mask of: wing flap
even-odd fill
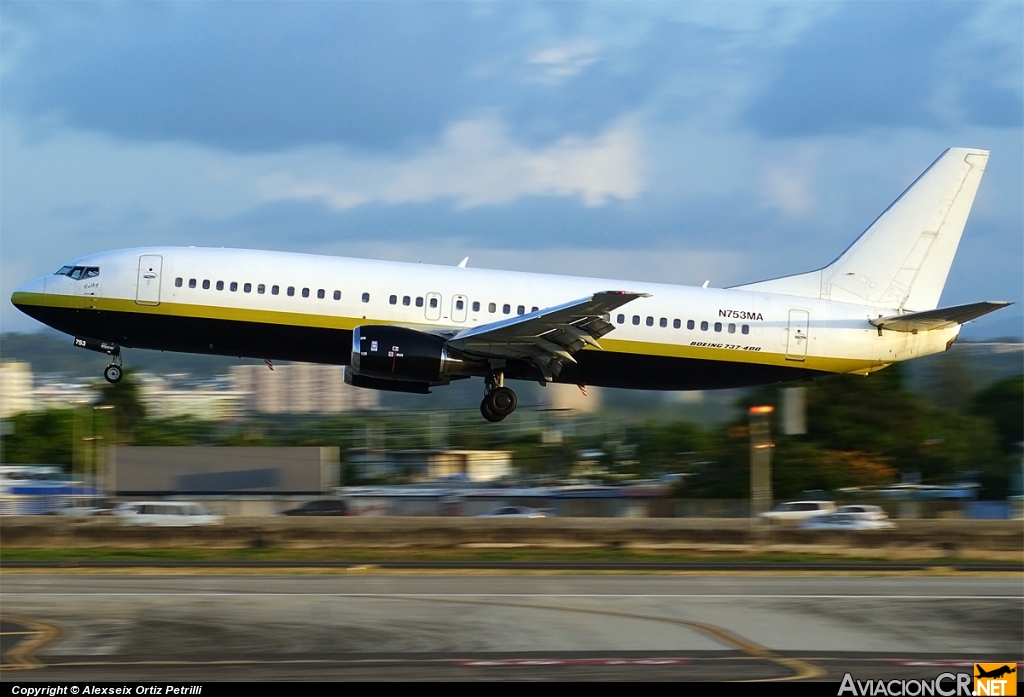
[[[972,320],[1012,304],[1006,301],[984,301],[957,306],[891,316],[869,320],[872,325],[881,329],[905,332],[927,331],[946,328]]]
[[[610,312],[638,298],[650,296],[646,294],[622,291],[603,291],[582,299],[493,323],[460,331],[449,339],[449,345],[468,354],[489,358],[527,360],[533,362],[548,379],[560,372],[562,361],[575,362],[573,354],[588,346],[601,348],[597,340],[615,328],[605,317]]]

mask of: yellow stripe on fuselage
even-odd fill
[[[99,311],[246,322],[325,329],[351,330],[358,326],[372,324],[400,324],[404,326],[421,328],[425,331],[463,328],[458,326],[444,326],[329,315],[165,302],[155,305],[140,305],[133,300],[30,293],[21,292],[12,295],[12,302],[17,305],[31,305],[72,309],[93,309]],[[605,351],[626,354],[781,366],[836,373],[849,373],[869,371],[880,367],[876,361],[861,359],[808,356],[802,361],[789,360],[782,354],[770,352],[695,346],[684,344],[633,341],[605,337],[600,340]],[[584,350],[597,350],[587,346]]]

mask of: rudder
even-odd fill
[[[888,207],[856,241],[833,262],[821,270],[737,287],[742,289],[794,295],[887,308],[901,312],[933,309],[937,306],[989,157],[989,151],[964,148],[951,148],[945,152],[898,198]]]

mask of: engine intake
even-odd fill
[[[449,355],[447,342],[441,337],[401,327],[371,325],[354,328],[350,366],[352,375],[382,380],[443,385],[449,383],[452,375],[457,374],[462,367],[462,361]]]

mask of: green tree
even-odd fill
[[[136,429],[146,418],[146,409],[140,397],[138,385],[132,371],[125,370],[122,380],[117,383],[107,384],[101,388],[97,405],[114,406],[114,415],[119,440],[131,442]]]
[[[975,397],[970,408],[972,414],[990,420],[998,433],[1002,449],[1006,452],[1015,452],[1024,438],[1024,373],[998,381],[978,393]]]

